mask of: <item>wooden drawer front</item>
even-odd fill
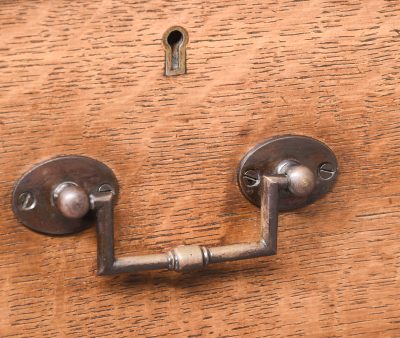
[[[287,337],[292,336],[325,337],[332,336],[392,337],[399,336],[399,285],[400,146],[399,112],[400,102],[400,2],[379,0],[361,1],[178,1],[1,1],[0,6],[0,208],[0,337],[101,337],[166,336]],[[115,211],[117,255],[165,251],[183,243],[217,245],[257,239],[259,227],[259,211],[243,198],[236,184],[236,168],[242,155],[260,141],[281,134],[302,134],[322,140],[334,150],[342,171],[332,192],[312,205],[280,216],[279,249],[277,256],[214,266],[197,273],[153,272],[101,278],[95,275],[96,237],[94,227],[72,237],[48,237],[30,231],[16,220],[9,205],[14,182],[33,164],[66,153],[93,157],[111,166],[119,180],[121,192]],[[165,78],[162,33],[175,24],[188,30],[187,74]]]

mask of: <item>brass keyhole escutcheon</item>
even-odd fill
[[[164,34],[162,39],[165,51],[165,76],[171,76],[185,74],[186,72],[186,46],[188,42],[188,33],[183,27],[177,26],[173,26],[168,29]]]

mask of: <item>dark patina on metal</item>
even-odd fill
[[[280,194],[279,201],[279,211],[292,210],[306,205],[312,203],[330,190],[338,174],[338,166],[336,158],[334,154],[330,148],[321,142],[310,137],[295,135],[285,135],[269,139],[252,148],[243,158],[240,163],[238,171],[238,184],[243,194],[249,201],[257,206],[261,206],[261,187],[258,180],[249,181],[249,172],[254,177],[260,177],[263,175],[271,175],[279,173],[279,168],[285,165],[288,161],[300,164],[310,169],[315,175],[315,185],[310,194],[303,196],[297,196],[291,193],[287,190],[283,190]],[[323,168],[329,168],[330,173],[325,172]]]
[[[92,213],[85,213],[84,216],[77,218],[72,218],[64,216],[61,210],[56,206],[58,190],[64,183],[65,187],[74,185],[80,189],[88,196],[98,191],[101,186],[108,183],[117,193],[118,189],[117,180],[111,169],[99,161],[83,156],[71,155],[69,156],[62,156],[48,160],[34,167],[21,177],[15,186],[12,197],[12,205],[14,213],[21,222],[31,229],[43,233],[51,235],[62,235],[75,233],[80,231],[93,224],[94,218]],[[76,208],[83,206],[75,203]],[[70,210],[72,214],[78,210]],[[81,198],[81,194],[75,197]],[[64,202],[63,206],[68,207]]]
[[[179,246],[165,253],[116,258],[114,247],[114,224],[113,217],[114,203],[118,190],[117,181],[111,169],[96,160],[79,156],[67,156],[54,159],[41,164],[30,171],[18,182],[13,195],[13,209],[18,218],[31,229],[48,234],[64,234],[77,232],[90,224],[90,214],[95,213],[97,228],[97,274],[106,275],[157,269],[183,271],[203,268],[210,264],[274,255],[277,251],[278,209],[290,210],[312,202],[328,191],[337,175],[337,164],[335,156],[329,148],[320,142],[304,136],[284,136],[269,140],[255,147],[241,161],[238,173],[238,181],[244,195],[253,203],[261,207],[260,237],[257,241],[213,247],[194,245]],[[88,212],[89,206],[92,211]]]

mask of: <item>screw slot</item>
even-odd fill
[[[36,205],[36,200],[34,196],[31,192],[23,192],[18,196],[17,203],[19,209],[22,210],[26,211],[34,209]]]
[[[98,192],[110,192],[115,193],[113,188],[110,184],[104,183],[106,184],[102,184],[98,189]]]
[[[244,182],[247,187],[255,187],[259,185],[260,183],[260,175],[258,171],[254,170],[250,169],[252,170],[247,170],[244,174],[242,178]]]
[[[336,169],[333,164],[332,164],[328,162],[324,162],[319,166],[318,173],[320,178],[324,180],[328,180],[332,179],[335,175],[336,173]]]

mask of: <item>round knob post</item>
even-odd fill
[[[89,198],[87,194],[84,189],[73,183],[61,183],[55,190],[53,196],[57,207],[63,216],[74,219],[78,219],[84,217],[90,209],[90,205]]]
[[[316,182],[316,177],[312,171],[306,166],[297,163],[292,161],[286,161],[286,162],[278,166],[278,173],[287,175],[288,181],[288,188],[290,192],[294,195],[298,197],[305,197],[311,194],[314,189]]]

